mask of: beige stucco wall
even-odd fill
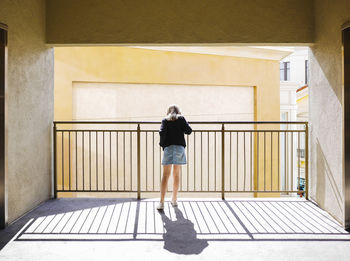
[[[187,121],[254,121],[254,87],[201,85],[169,84],[149,84],[139,83],[135,84],[125,83],[85,82],[73,82],[72,106],[73,104],[72,119],[80,121],[93,120],[102,121],[106,120],[111,121],[155,121],[159,122],[165,115],[168,104],[177,104],[181,109],[182,114],[186,117]]]
[[[20,1],[2,0],[0,4],[0,22],[7,24],[9,28],[8,33],[8,68],[7,101],[8,115],[7,119],[8,125],[8,149],[7,153],[8,165],[7,187],[8,193],[8,222],[11,222],[46,199],[50,197],[51,181],[51,129],[53,117],[53,49],[45,46],[45,0],[25,0]]]
[[[309,114],[311,126],[310,153],[310,174],[311,196],[321,207],[325,209],[344,224],[344,182],[343,175],[342,130],[343,126],[342,121],[343,117],[342,108],[342,62],[341,25],[350,19],[350,5],[348,0],[336,0],[330,1],[320,0],[316,0],[314,5],[315,9],[315,45],[311,47],[310,58],[310,81]]]
[[[159,0],[146,1],[142,0],[125,1],[119,0],[92,0],[47,0],[47,42],[54,44],[90,44],[143,43],[243,43],[308,43],[313,42],[313,14],[312,10],[313,0],[232,0],[173,0],[169,1]]]

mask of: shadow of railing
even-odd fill
[[[164,211],[160,212],[156,210],[157,200],[130,200],[82,208],[64,212],[53,213],[32,218],[15,239],[20,241],[81,240],[148,240],[165,241],[166,246],[176,252],[179,246],[192,238],[193,242],[192,252],[202,251],[208,241],[231,240],[235,241],[246,240],[310,240],[316,241],[331,240],[350,240],[350,235],[327,213],[319,208],[310,201],[290,199],[277,199],[267,200],[263,199],[235,200],[194,200],[179,200],[177,208],[173,208],[169,202],[165,203]],[[79,199],[76,199],[76,204],[79,204]],[[176,241],[178,246],[173,245]],[[181,251],[185,252],[189,249]]]

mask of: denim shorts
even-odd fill
[[[164,148],[164,152],[162,161],[162,165],[176,164],[177,165],[183,165],[187,163],[186,159],[185,148],[181,145],[171,145]]]

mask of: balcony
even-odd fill
[[[50,260],[59,260],[72,258],[108,260],[118,258],[133,260],[144,258],[144,252],[151,261],[163,256],[170,260],[178,260],[179,256],[187,255],[204,260],[226,260],[236,256],[245,260],[257,258],[279,260],[282,255],[297,259],[315,258],[327,260],[336,256],[342,258],[350,254],[349,246],[350,236],[335,219],[308,199],[308,163],[300,164],[308,155],[307,138],[308,128],[307,123],[286,122],[192,122],[193,134],[187,137],[187,154],[188,164],[182,168],[180,179],[179,206],[174,209],[167,200],[164,211],[156,211],[159,194],[162,152],[159,146],[158,122],[55,122],[54,127],[54,170],[56,198],[45,202],[0,233],[0,238],[5,246],[1,252],[0,257],[15,256],[34,260],[50,255]],[[168,196],[173,188],[170,180]],[[331,248],[336,241],[338,248]]]

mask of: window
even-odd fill
[[[280,80],[283,81],[284,79],[284,63],[282,62],[280,62]]]
[[[305,60],[305,84],[308,84],[308,60]]]
[[[280,62],[280,80],[283,81],[289,81],[290,79],[290,62]]]

